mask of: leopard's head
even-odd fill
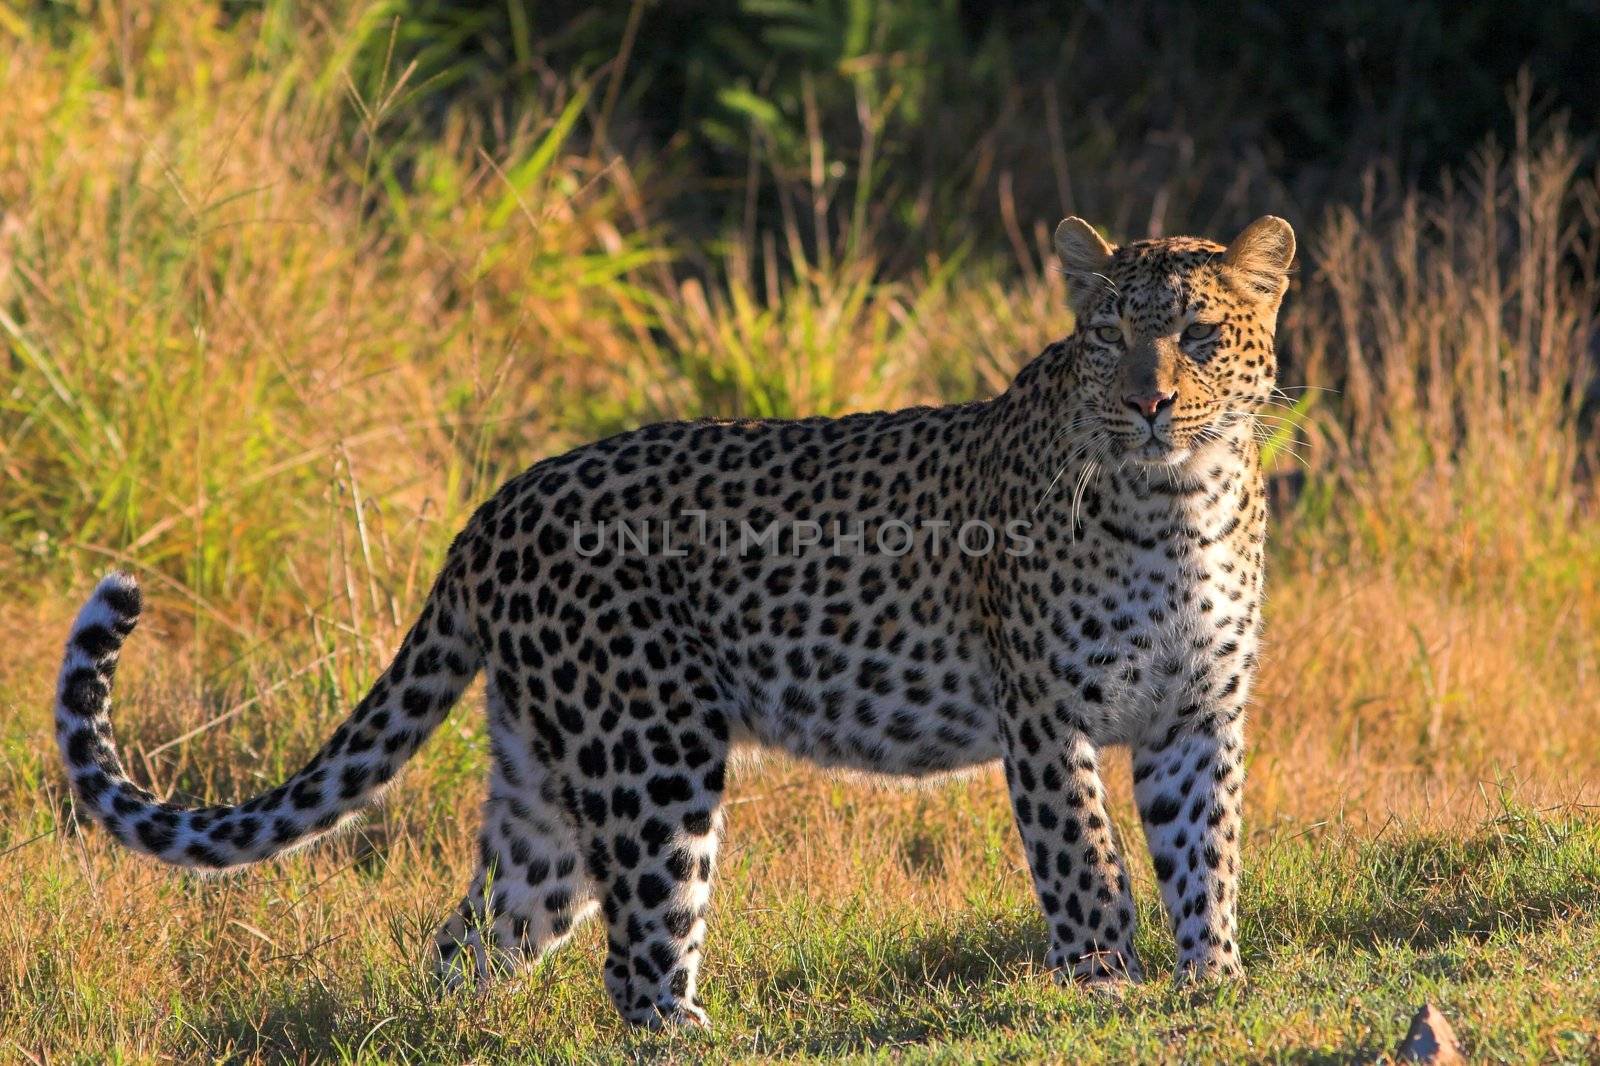
[[[1266,215],[1248,226],[1228,245],[1184,237],[1140,241],[1119,248],[1109,245],[1084,221],[1075,217],[1061,221],[1055,235],[1056,249],[1069,284],[1076,325],[1070,342],[1075,348],[1075,422],[1088,432],[1109,458],[1161,465],[1182,464],[1204,443],[1247,421],[1270,397],[1277,374],[1273,335],[1295,250],[1294,230],[1282,219]]]

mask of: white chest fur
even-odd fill
[[[1083,543],[1073,559],[1073,577],[1051,606],[1053,698],[1080,716],[1097,744],[1128,743],[1191,718],[1208,706],[1241,704],[1246,697],[1255,656],[1261,585],[1261,500],[1253,466],[1226,451],[1196,457],[1199,477],[1168,478],[1166,474],[1111,478],[1096,514],[1082,527]]]

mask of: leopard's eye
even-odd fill
[[[1192,341],[1203,341],[1211,339],[1217,334],[1219,327],[1217,323],[1193,322],[1183,330],[1183,338]]]
[[[1120,344],[1123,339],[1123,330],[1117,326],[1099,326],[1092,331],[1096,340],[1108,345]]]

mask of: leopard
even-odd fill
[[[916,781],[999,764],[1048,941],[1044,967],[1067,985],[1114,991],[1145,978],[1134,947],[1135,905],[1100,767],[1112,748],[1129,752],[1133,797],[1176,946],[1174,980],[1185,985],[1243,978],[1238,932],[1245,714],[1260,656],[1267,516],[1260,419],[1277,382],[1276,328],[1296,249],[1291,225],[1269,214],[1228,242],[1167,236],[1114,245],[1077,216],[1060,222],[1054,237],[1071,329],[1023,364],[1003,391],[968,403],[792,420],[712,419],[647,425],[542,460],[505,483],[466,520],[394,658],[316,754],[285,782],[237,805],[190,806],[160,798],[124,772],[108,713],[118,657],[142,610],[140,586],[127,572],[104,576],[71,627],[55,695],[55,727],[77,813],[132,850],[178,866],[218,872],[270,859],[336,829],[376,800],[481,673],[489,754],[475,874],[425,952],[444,989],[480,988],[544,957],[594,915],[604,922],[603,986],[624,1021],[652,1029],[708,1026],[698,983],[731,760],[772,750],[843,773]]]

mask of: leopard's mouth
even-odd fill
[[[1152,432],[1144,443],[1132,447],[1129,451],[1129,457],[1139,464],[1150,466],[1168,466],[1177,465],[1188,459],[1192,450],[1189,446],[1179,444],[1159,437]]]
[[[1141,426],[1136,429],[1126,426],[1118,436],[1124,458],[1137,464],[1147,466],[1168,466],[1183,463],[1192,453],[1192,446],[1172,438],[1170,427],[1165,434],[1157,426]]]

